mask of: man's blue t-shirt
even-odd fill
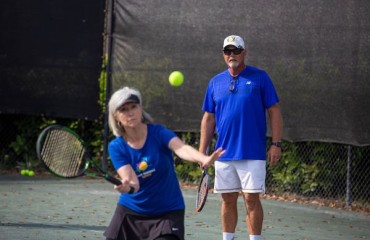
[[[217,75],[210,80],[203,104],[202,110],[215,114],[217,139],[215,149],[221,147],[227,151],[219,160],[223,161],[232,160],[245,160],[249,159],[256,160],[266,160],[266,117],[265,113],[267,109],[277,103],[279,100],[272,82],[270,78],[266,72],[257,68],[248,65],[235,79],[235,88],[232,93],[229,88],[233,78],[227,70]]]
[[[127,144],[122,137],[117,137],[109,143],[108,151],[114,166],[116,170],[125,165],[130,164],[136,173],[140,183],[140,188],[138,192],[134,194],[121,194],[119,198],[118,203],[140,214],[153,215],[175,210],[184,210],[185,206],[182,194],[175,171],[173,153],[168,146],[170,140],[176,136],[173,132],[160,125],[148,124],[148,132],[146,141],[144,145],[141,149],[134,149]],[[147,169],[139,168],[140,164]]]

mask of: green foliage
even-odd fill
[[[100,107],[101,111],[101,115],[97,121],[93,122],[91,128],[89,129],[91,137],[89,144],[92,154],[93,160],[97,161],[102,160],[102,156],[104,145],[104,117],[106,110],[106,101],[107,93],[106,95],[107,85],[107,72],[108,58],[106,54],[102,60],[101,72],[98,80],[99,82],[99,96],[98,103]]]
[[[182,182],[194,184],[199,180],[201,174],[201,170],[198,164],[186,161],[182,161],[179,157],[175,156],[175,168],[177,175]],[[199,144],[198,145],[197,138],[199,136],[194,133],[188,132],[183,132],[177,134],[180,139],[184,142],[192,146],[197,149]]]
[[[333,196],[344,193],[338,193],[336,189],[338,181],[345,181],[346,171],[346,158],[343,145],[339,145],[324,143],[306,142],[308,143],[284,144],[283,156],[276,166],[270,168],[272,175],[272,179],[274,183],[272,187],[278,192],[285,192],[287,191],[305,195],[314,193],[318,196],[324,192]]]
[[[107,79],[107,73],[108,57],[106,56],[104,57],[103,57],[100,75],[99,80],[99,98],[98,103],[103,113],[106,111],[106,97]]]
[[[272,172],[273,179],[275,180],[275,184],[273,187],[279,192],[289,191],[297,188],[300,184],[302,177],[303,173],[301,163],[299,157],[297,153],[297,146],[293,146],[287,147],[284,143],[284,149],[283,154],[281,160],[277,163],[278,164],[269,170]]]
[[[11,168],[17,165],[21,168],[30,169],[38,166],[39,164],[37,159],[35,150],[37,133],[38,134],[41,127],[54,123],[54,120],[47,119],[43,117],[28,117],[26,118],[17,116],[15,121],[8,122],[7,120],[1,120],[2,124],[6,124],[7,127],[13,130],[14,135],[10,136],[11,140],[6,148],[1,153],[0,157],[2,160],[0,164],[6,168]],[[30,138],[32,142],[30,145]]]
[[[319,162],[311,161],[309,158],[305,159],[300,152],[301,145],[299,144],[286,146],[284,150],[282,158],[279,162],[277,166],[271,169],[275,182],[275,186],[278,192],[283,192],[288,191],[303,194],[315,191],[319,185],[317,177],[319,170]]]

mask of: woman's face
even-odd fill
[[[120,122],[123,127],[130,127],[134,128],[135,127],[142,122],[142,109],[140,104],[136,103],[128,103],[124,104],[118,108],[115,114],[115,119]]]

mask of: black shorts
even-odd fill
[[[134,212],[117,203],[117,207],[111,221],[104,234],[104,236],[110,239],[123,240],[152,240],[164,235],[171,235],[175,236],[180,240],[184,240],[184,235],[185,231],[184,226],[184,217],[185,211],[181,210],[168,212],[160,215],[142,215]]]

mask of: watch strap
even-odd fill
[[[281,148],[282,148],[282,143],[280,142],[272,142],[271,145]]]

